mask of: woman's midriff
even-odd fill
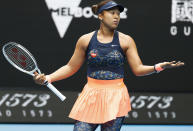
[[[125,86],[124,81],[123,83],[123,78],[119,79],[109,80],[104,80],[94,79],[90,77],[87,77],[88,82],[87,83],[89,87],[94,88],[121,88]]]

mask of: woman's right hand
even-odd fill
[[[46,79],[46,78],[45,74],[39,74],[36,72],[35,71],[34,76],[33,78],[36,84],[43,85]]]

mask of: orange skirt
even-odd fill
[[[74,105],[69,115],[70,118],[84,122],[91,123],[101,124],[111,120],[116,119],[116,117],[119,117],[127,115],[130,110],[131,110],[130,99],[126,86],[123,81],[123,77],[122,79],[108,80],[99,80],[88,77],[87,78],[88,80],[79,96]]]

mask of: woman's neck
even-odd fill
[[[105,37],[112,37],[114,34],[114,28],[113,30],[106,27],[102,25],[101,25],[98,32],[99,32],[99,34],[104,36]]]

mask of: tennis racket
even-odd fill
[[[32,76],[34,76],[34,73],[37,72],[40,74],[41,74],[41,72],[37,65],[37,63],[35,59],[31,53],[24,47],[21,45],[14,42],[9,42],[5,44],[2,49],[3,54],[7,61],[16,68],[21,71]],[[63,101],[67,98],[61,93],[50,83],[46,81],[45,80],[44,85],[45,85],[54,93]]]

